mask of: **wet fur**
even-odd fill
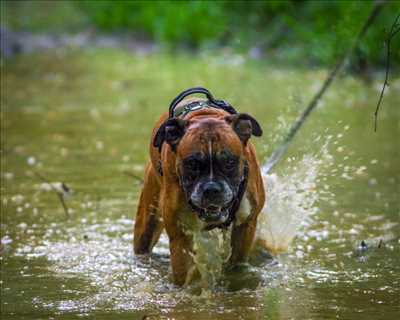
[[[265,199],[264,189],[261,174],[254,147],[251,143],[243,140],[234,130],[234,117],[230,122],[225,118],[230,115],[224,111],[216,109],[203,109],[190,113],[185,119],[191,122],[190,128],[175,147],[167,143],[163,143],[157,147],[153,143],[168,117],[167,113],[161,117],[154,128],[150,145],[150,160],[146,167],[144,183],[139,202],[134,229],[134,250],[136,254],[145,254],[150,253],[164,228],[169,238],[172,270],[174,283],[181,285],[185,284],[194,264],[191,253],[193,253],[192,238],[182,227],[181,214],[187,212],[195,215],[187,204],[187,198],[180,184],[179,178],[180,162],[185,158],[199,151],[208,148],[206,139],[216,139],[213,147],[215,152],[222,150],[227,147],[243,161],[247,161],[249,169],[247,188],[238,213],[238,217],[231,227],[231,241],[232,253],[229,262],[233,264],[246,261],[253,245],[258,215],[263,207]],[[209,136],[211,132],[215,134],[211,137]],[[239,170],[244,170],[241,165]]]

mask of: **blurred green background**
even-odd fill
[[[85,29],[95,30],[105,32],[133,34],[136,38],[154,41],[166,48],[207,49],[228,46],[232,49],[241,52],[255,48],[269,59],[286,63],[309,65],[331,65],[343,51],[349,45],[367,17],[374,1],[210,1],[88,1],[1,1],[2,25],[14,30],[37,32],[74,32]],[[356,71],[370,66],[381,67],[385,64],[384,42],[386,34],[400,9],[400,1],[387,1],[386,5],[363,41],[353,58],[352,68]],[[393,41],[393,58],[395,68],[400,60],[400,41]]]

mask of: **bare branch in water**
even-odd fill
[[[47,179],[42,175],[37,172],[38,171],[33,170],[33,173],[41,180],[49,185],[51,189],[55,192],[59,199],[64,210],[64,212],[67,218],[70,218],[68,208],[65,202],[64,195],[64,192],[60,191]],[[65,193],[67,193],[71,190],[65,185],[67,184],[62,183],[62,190],[66,192]]]
[[[134,173],[130,171],[126,170],[125,170],[121,172],[127,176],[134,178],[136,180],[141,184],[145,183],[144,182],[143,178],[142,178]]]
[[[335,78],[347,60],[358,46],[361,40],[379,13],[386,2],[384,1],[376,1],[375,4],[368,17],[352,44],[337,62],[323,83],[321,87],[298,118],[291,127],[287,135],[278,147],[274,151],[268,159],[264,168],[264,173],[269,173],[276,164],[283,156],[286,152],[290,143],[308,117],[315,108],[320,100]]]
[[[385,42],[386,42],[387,51],[386,60],[386,64],[385,79],[383,85],[376,108],[375,112],[374,113],[374,130],[376,133],[377,129],[377,125],[378,115],[383,98],[386,87],[390,85],[389,84],[388,80],[390,67],[391,43],[392,40],[400,30],[400,22],[399,24],[400,13],[396,18],[392,25],[389,33]]]

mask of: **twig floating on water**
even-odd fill
[[[67,218],[70,218],[68,208],[65,202],[64,196],[64,192],[66,193],[70,192],[70,188],[67,187],[66,184],[62,183],[61,185],[62,189],[62,191],[60,191],[56,188],[54,186],[51,182],[42,175],[38,173],[38,172],[34,170],[33,173],[41,180],[49,185],[51,189],[55,192],[59,199],[61,203],[64,210],[64,212]]]
[[[388,77],[389,77],[390,63],[390,58],[391,50],[390,52],[391,41],[396,35],[400,30],[400,22],[399,24],[400,13],[396,18],[392,25],[390,32],[388,34],[386,41],[387,51],[386,60],[386,64],[385,79],[383,85],[376,108],[375,112],[374,113],[374,130],[376,133],[377,129],[377,123],[378,115],[383,98],[386,87],[389,86]]]
[[[134,173],[130,171],[126,170],[122,171],[122,173],[137,180],[140,184],[143,184],[144,182],[143,178],[142,178]]]

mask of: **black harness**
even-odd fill
[[[190,88],[182,92],[174,98],[169,107],[169,118],[184,117],[191,112],[205,108],[212,108],[221,109],[231,114],[238,114],[234,107],[224,100],[216,100],[213,96],[207,89],[200,87],[193,87],[195,88]],[[204,230],[208,231],[216,228],[227,229],[232,223],[235,220],[236,214],[239,208],[247,186],[249,168],[247,161],[244,164],[244,171],[238,190],[236,198],[232,202],[231,206],[229,210],[228,220],[221,224],[212,224],[207,226]],[[207,100],[202,100],[191,102],[185,105],[177,107],[178,104],[185,98],[190,95],[199,93],[207,96]],[[160,173],[162,176],[162,170],[160,165]],[[195,209],[190,202],[189,205]]]
[[[219,100],[215,99],[211,93],[207,89],[200,87],[193,87],[195,88],[190,88],[182,92],[174,98],[169,107],[169,118],[184,116],[193,111],[198,110],[204,108],[215,108],[224,110],[231,114],[237,114],[237,111],[230,104],[223,100]],[[176,106],[185,98],[190,95],[199,93],[207,96],[207,100],[203,100],[192,102],[186,105],[180,107],[176,110]]]

